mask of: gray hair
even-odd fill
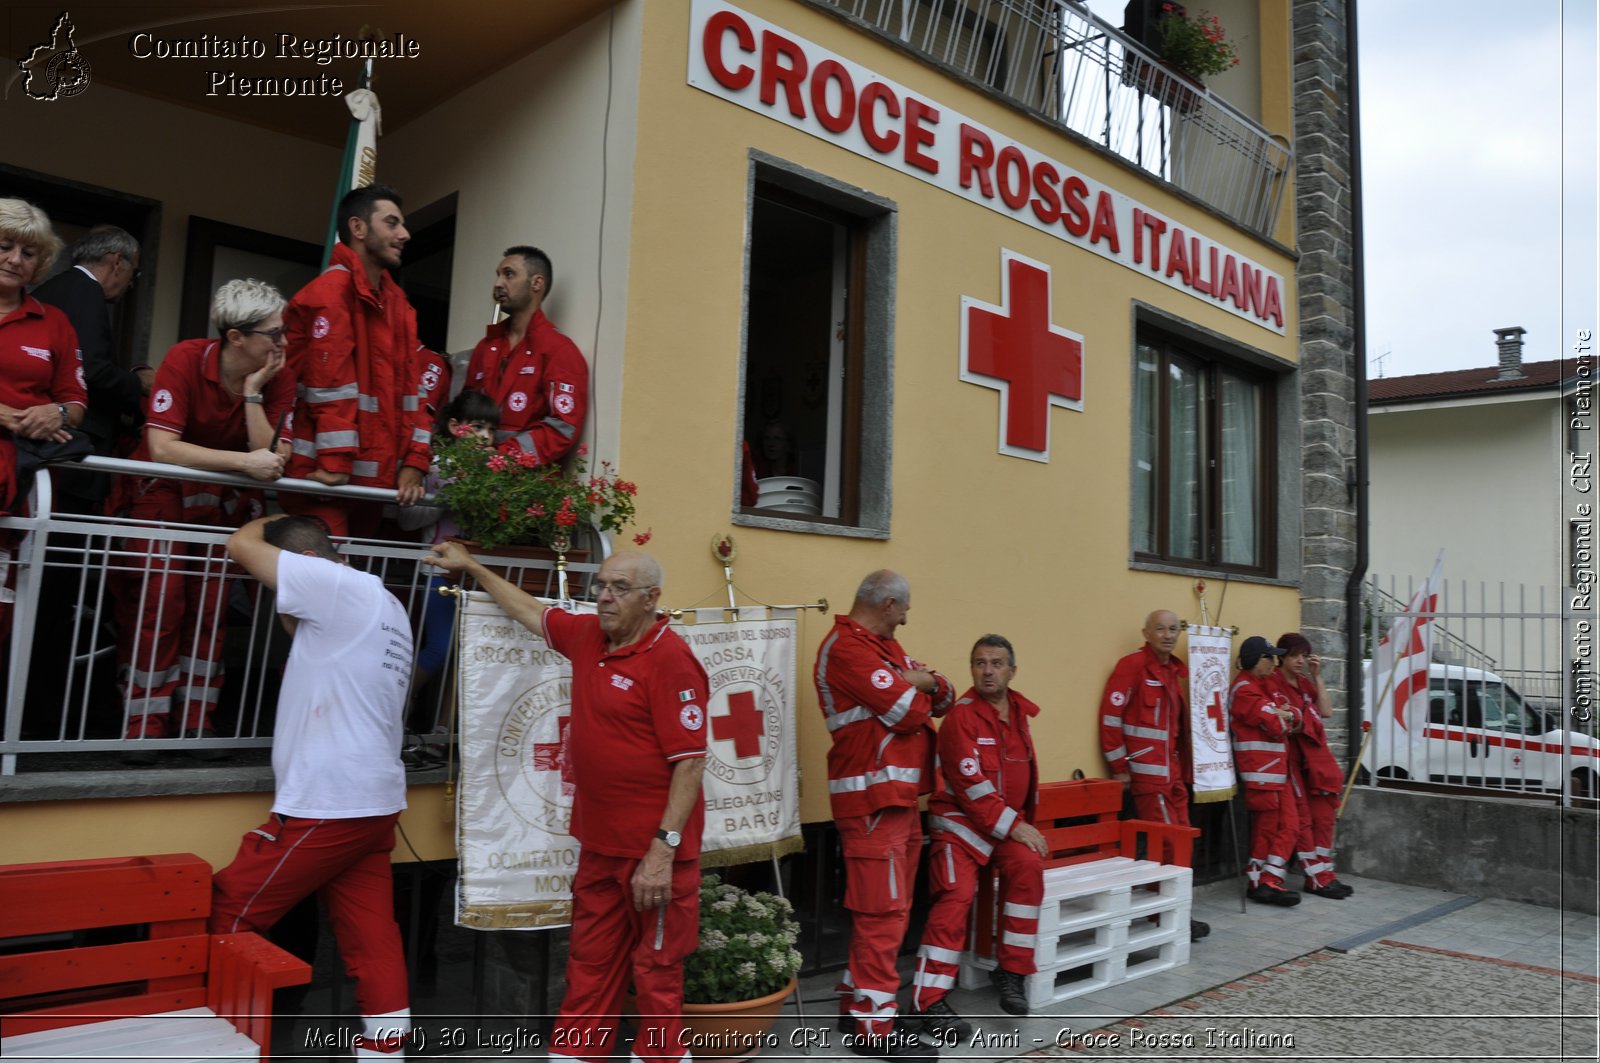
[[[910,593],[908,581],[898,573],[891,570],[883,569],[871,573],[863,579],[856,592],[855,598],[856,602],[874,607],[882,606],[886,601],[892,598],[904,603],[909,600]]]
[[[139,254],[139,242],[126,231],[114,225],[97,225],[91,229],[72,246],[70,255],[74,264],[85,265],[100,262],[114,254],[120,254],[129,259]]]
[[[39,279],[47,274],[62,246],[62,241],[55,233],[49,218],[39,207],[20,199],[12,198],[0,198],[0,239],[10,240],[34,249],[36,254],[32,279]]]
[[[210,306],[210,320],[220,335],[225,336],[229,329],[246,329],[281,311],[287,303],[276,288],[265,282],[251,278],[230,280],[217,289]]]
[[[1010,667],[1016,668],[1016,656],[1014,648],[1010,641],[1001,635],[990,633],[981,637],[974,643],[971,653],[975,654],[980,647],[1000,648],[1006,651],[1008,655],[1008,663]]]

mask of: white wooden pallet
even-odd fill
[[[205,1063],[216,1060],[259,1059],[259,1046],[228,1022],[207,1008],[202,1007],[143,1016],[120,1018],[7,1037],[0,1041],[0,1052],[6,1060],[159,1058],[164,1063]]]

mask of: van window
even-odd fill
[[[1480,696],[1483,707],[1484,727],[1518,733],[1523,733],[1538,730],[1529,726],[1526,712],[1517,695],[1502,684],[1488,683],[1481,685]]]
[[[1450,690],[1442,680],[1432,680],[1430,684],[1429,703],[1429,722],[1437,724],[1460,723],[1459,701],[1456,693]]]

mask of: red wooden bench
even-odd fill
[[[193,853],[0,866],[0,950],[22,949],[0,956],[0,1049],[7,1058],[30,1055],[268,1057],[273,990],[310,982],[311,967],[253,933],[207,934],[206,923],[211,907],[211,868]]]
[[[1042,784],[1035,822],[1052,850],[1045,869],[1045,893],[1033,946],[1038,973],[1025,978],[1030,1006],[1038,1007],[1181,964],[1188,961],[1192,845],[1198,829],[1140,820],[1118,821],[1124,798],[1121,782],[1093,779]],[[972,945],[962,963],[961,985],[972,989],[982,984],[993,967],[997,934],[997,874],[981,874],[974,912]],[[1172,850],[1172,862],[1161,862],[1166,847]]]

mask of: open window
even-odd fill
[[[737,523],[881,536],[888,533],[890,325],[893,286],[891,213],[883,203],[819,178],[771,163],[756,163],[749,208],[748,278],[742,385],[740,496]]]

